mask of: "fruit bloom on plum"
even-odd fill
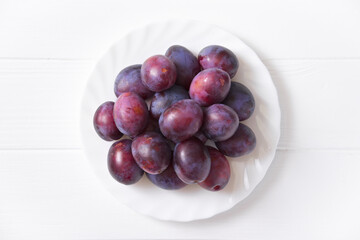
[[[205,144],[208,139],[202,131],[201,130],[197,132],[194,136],[200,140]]]
[[[137,135],[143,131],[146,127],[148,122],[149,115],[147,106],[144,100],[140,96],[135,93],[131,92],[127,92],[120,95],[116,102],[114,106],[114,120],[117,127],[122,133],[127,135],[133,137]]]
[[[200,106],[194,101],[190,99],[185,99],[177,102],[165,110],[160,117],[159,122],[160,129],[163,135],[167,138],[176,143],[187,139],[191,137],[198,132],[202,124],[203,118],[203,112]]]
[[[230,179],[231,172],[229,163],[227,159],[223,154],[213,147],[207,146],[207,148],[209,152],[211,160],[211,167],[210,172],[207,178],[203,181],[199,183],[200,186],[208,190],[213,191],[218,191],[224,188],[228,183]]]
[[[223,141],[229,138],[234,134],[237,129],[239,122],[238,116],[234,110],[227,106],[223,104],[214,104],[204,109],[204,116],[202,130],[206,136],[210,139],[214,141]]]
[[[251,92],[247,87],[240,83],[236,82],[232,82],[230,90],[226,98],[223,102],[223,104],[227,105],[232,108],[236,112],[238,116],[240,121],[243,121],[247,119],[253,114],[255,107],[255,101],[253,96]]]
[[[133,184],[140,180],[144,172],[137,164],[134,159],[131,152],[131,147],[132,141],[128,139],[124,139],[114,143],[110,148],[108,154],[108,169],[113,178],[119,182],[128,185]]]
[[[185,99],[189,99],[189,95],[187,91],[183,87],[176,85],[162,92],[156,93],[153,97],[151,101],[150,108],[151,115],[156,119],[159,119],[161,114],[169,107],[173,104],[180,100]]]
[[[200,72],[201,68],[197,58],[186,48],[182,46],[176,45],[174,45],[169,48],[166,52],[165,56],[166,56],[175,64],[177,71],[177,75],[176,84],[183,86],[185,89],[189,89],[191,82],[196,75]]]
[[[224,71],[220,69],[216,68],[211,68],[202,71],[196,75],[192,82],[190,86],[189,93],[191,99],[195,100],[199,105],[204,107],[209,106],[213,104],[222,102],[225,98],[230,90],[231,80],[228,74]]]
[[[121,138],[123,135],[118,129],[115,124],[113,116],[114,102],[109,101],[100,105],[96,111],[93,118],[93,123],[95,130],[99,136],[103,139],[107,141],[117,140]]]
[[[256,138],[254,132],[247,126],[241,123],[240,123],[234,135],[228,139],[224,141],[220,141],[215,143],[220,152],[227,156],[232,157],[239,157],[249,153],[255,148],[256,144]]]
[[[163,189],[170,190],[175,190],[180,189],[186,186],[187,184],[185,183],[177,176],[173,167],[173,164],[169,164],[168,168],[166,170],[159,174],[150,174],[148,173],[146,174],[149,180],[154,184],[159,187]]]
[[[228,73],[231,78],[233,78],[238,70],[239,66],[238,60],[235,54],[230,50],[222,46],[216,45],[212,45],[204,48],[199,52],[198,59],[200,64],[203,69],[214,68],[219,68],[223,70]]]
[[[114,90],[116,97],[120,96],[122,93],[127,92],[133,92],[137,94],[144,99],[146,99],[150,97],[155,93],[151,91],[147,88],[147,87],[143,85],[141,78],[141,64],[135,64],[137,65],[132,65],[127,67],[120,71],[120,72],[117,76],[114,85]]]
[[[171,149],[166,140],[161,134],[154,132],[148,132],[138,136],[133,140],[132,145],[132,153],[134,158],[136,162],[140,167],[142,169],[146,172],[152,174],[158,174],[164,171],[168,166],[172,158],[172,154]]]
[[[142,82],[146,87],[152,91],[156,92],[160,92],[165,90],[169,88],[175,84],[176,78],[176,68],[174,64],[170,59],[165,56],[161,55],[156,55],[147,59],[143,64],[141,68],[141,76]]]
[[[210,171],[211,163],[210,156],[208,150],[204,145],[198,138],[193,137],[189,139],[179,143],[175,146],[174,153],[174,163],[173,161],[175,171],[179,178],[184,182],[188,184],[196,183],[204,181],[207,177]]]

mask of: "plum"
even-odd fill
[[[198,59],[200,64],[203,69],[214,68],[219,68],[223,70],[229,74],[230,78],[233,78],[238,70],[239,66],[239,63],[237,58],[235,54],[230,50],[222,46],[216,45],[211,45],[204,48],[200,51],[198,55]]]
[[[128,139],[124,139],[114,143],[110,148],[108,154],[108,169],[112,177],[119,182],[128,185],[133,184],[140,180],[144,173],[144,171],[138,166],[133,157],[131,151],[131,147],[132,141]]]
[[[165,170],[168,166],[172,158],[172,154],[171,149],[166,140],[161,134],[154,132],[148,132],[138,136],[133,140],[132,144],[132,148],[131,148],[133,156],[136,162],[140,167],[142,169],[146,172],[152,174],[158,174]]]
[[[114,120],[117,127],[122,133],[131,136],[129,137],[134,137],[143,131],[147,125],[149,116],[148,110],[147,106],[145,102],[140,96],[135,93],[131,92],[127,92],[120,95],[115,103],[113,115],[114,115]]]
[[[199,105],[204,107],[209,106],[216,103],[221,103],[226,97],[230,89],[231,84],[231,80],[228,74],[224,71],[220,69],[215,68],[211,68],[202,71],[196,75],[192,82],[190,86],[189,93],[191,99],[195,100]]]
[[[123,135],[118,129],[115,124],[113,116],[114,102],[110,101],[109,101],[100,105],[97,109],[94,115],[93,119],[93,123],[96,133],[103,139],[107,141],[117,140],[121,138]]]
[[[177,84],[184,87],[185,89],[189,89],[191,82],[196,75],[197,74],[201,71],[201,68],[197,58],[186,48],[182,46],[178,45],[173,45],[166,51],[165,56],[166,56],[175,64],[177,72],[177,76],[176,83]]]
[[[165,56],[161,55],[156,55],[149,58],[142,64],[141,71],[141,75],[142,83],[150,90],[156,92],[160,92],[165,90],[169,88],[175,84],[176,78],[176,68],[174,63],[170,59]]]
[[[203,112],[200,106],[194,101],[190,99],[185,99],[177,102],[163,112],[164,113],[160,116],[159,123],[160,129],[163,135],[167,138],[176,143],[187,139],[191,137],[198,132],[202,124],[203,118]]]

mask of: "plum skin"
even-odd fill
[[[122,133],[131,137],[134,137],[140,133],[146,128],[148,121],[149,115],[146,103],[140,96],[135,93],[131,92],[128,92],[121,94],[115,103],[113,115],[114,115],[114,120],[117,127]]]
[[[169,47],[165,54],[175,65],[176,66],[177,74],[176,84],[177,84],[184,87],[184,88],[188,90],[193,79],[201,70],[200,64],[199,63],[197,57],[192,54],[188,49],[182,46],[178,45],[174,45],[170,47]]]
[[[146,127],[142,132],[142,133],[151,132],[156,132],[161,134],[161,133],[158,120],[153,118],[149,113],[149,117],[148,122]]]
[[[205,144],[208,139],[202,131],[201,130],[199,131],[195,134],[194,133],[194,137],[198,138],[200,140]]]
[[[123,93],[126,92],[133,92],[137,94],[144,99],[146,99],[150,97],[155,93],[151,91],[142,83],[141,76],[141,64],[136,64],[127,67],[121,70],[117,76],[114,85],[114,92],[117,98],[118,97]]]
[[[118,129],[115,124],[113,116],[114,102],[110,101],[109,101],[100,105],[97,109],[94,115],[93,119],[93,123],[96,133],[103,139],[107,141],[111,141],[120,139],[123,135]]]
[[[119,182],[123,184],[128,185],[133,184],[140,180],[144,173],[144,172],[136,163],[132,155],[131,151],[131,147],[132,141],[128,139],[124,139],[114,143],[110,148],[108,154],[108,169],[112,177]]]
[[[254,150],[256,146],[256,137],[253,131],[247,126],[245,124],[239,123],[239,125],[236,131],[233,136],[228,139],[224,141],[215,142],[215,144],[219,151],[225,155],[231,157],[239,157],[247,154]]]
[[[168,89],[162,92],[156,93],[155,94],[152,99],[150,105],[150,112],[152,116],[156,119],[159,119],[162,113],[169,107],[173,104],[180,100],[185,99],[189,99],[189,95],[187,91],[183,87],[176,85],[175,85]]]
[[[175,146],[174,153],[173,163],[174,169],[179,178],[184,182],[188,184],[196,183],[204,181],[207,177],[210,171],[211,163],[210,156],[208,150],[201,141],[195,137],[191,138],[179,143]]]
[[[185,99],[177,102],[170,107],[166,109],[160,117],[159,122],[160,129],[163,135],[167,138],[174,142],[178,142],[183,141],[191,137],[198,132],[202,124],[203,120],[203,112],[200,106],[194,101],[190,99]]]
[[[247,119],[253,114],[255,107],[255,102],[254,97],[250,90],[244,85],[240,83],[236,82],[232,82],[231,85],[230,90],[227,96],[223,102],[222,103],[229,106],[230,107],[236,112],[238,116],[240,121],[243,121]]]
[[[169,165],[172,158],[172,154],[171,149],[166,140],[161,134],[154,132],[148,132],[138,136],[133,140],[131,149],[133,157],[138,165],[142,169],[146,172],[152,174],[158,174],[164,171]]]
[[[210,139],[214,141],[223,141],[229,138],[234,134],[238,127],[239,121],[238,117],[235,111],[229,107],[223,104],[213,104],[204,110],[204,116],[202,130],[205,135]]]
[[[147,173],[146,175],[151,182],[157,186],[163,189],[168,190],[177,190],[182,188],[186,186],[187,184],[185,183],[177,176],[172,164],[169,164],[168,168],[161,173],[159,174],[151,174]]]
[[[198,184],[202,187],[210,191],[219,191],[225,188],[229,181],[231,176],[230,165],[227,159],[221,152],[214,148],[209,146],[207,146],[207,148],[209,152],[211,160],[211,167],[210,172],[207,178],[203,181],[199,183]]]
[[[216,103],[221,103],[226,97],[230,89],[231,84],[231,80],[228,74],[224,71],[220,69],[215,68],[211,68],[202,71],[196,75],[192,82],[190,86],[189,93],[190,97],[197,102],[200,106],[205,107],[209,106]]]
[[[150,90],[154,92],[160,92],[165,90],[169,88],[175,84],[176,78],[176,68],[174,63],[170,59],[165,56],[161,55],[155,55],[145,60],[141,67],[141,75],[142,83]]]
[[[233,78],[238,70],[239,66],[239,63],[237,58],[235,54],[230,50],[229,49],[222,46],[216,45],[211,45],[204,48],[200,51],[198,55],[198,59],[200,64],[203,69],[214,68],[219,68],[223,70],[229,74],[230,78]]]

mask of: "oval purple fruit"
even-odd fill
[[[159,174],[146,174],[148,178],[152,183],[161,188],[168,190],[175,190],[180,189],[186,186],[187,184],[182,181],[176,174],[173,167],[173,164],[169,164],[168,168],[166,170]]]
[[[132,153],[136,162],[140,167],[142,169],[146,172],[152,174],[158,174],[164,171],[168,166],[172,158],[171,149],[166,140],[161,134],[154,132],[148,132],[138,136],[133,140],[132,147]]]
[[[132,142],[128,139],[124,139],[114,143],[110,148],[108,154],[108,169],[113,178],[119,182],[128,185],[133,184],[140,180],[144,172],[136,163],[132,155],[131,150],[131,146]]]
[[[233,78],[238,70],[239,64],[238,60],[234,53],[230,50],[222,46],[216,45],[212,45],[206,47],[199,52],[198,58],[199,62],[203,69],[214,68],[219,68],[223,70],[229,74],[231,78]]]
[[[228,74],[224,71],[220,69],[214,68],[210,68],[212,69],[207,69],[202,71],[196,75],[192,82],[190,86],[189,94],[191,98],[196,101],[199,105],[204,106],[209,106],[216,103],[219,103],[224,100],[228,93],[230,89],[230,84],[231,80]]]
[[[137,65],[132,65],[127,67],[120,71],[120,72],[117,76],[114,85],[114,90],[116,97],[120,96],[122,93],[129,92],[133,92],[137,94],[144,99],[146,99],[150,97],[155,93],[151,91],[142,83],[141,76],[141,64],[135,64]]]
[[[238,117],[235,111],[228,106],[221,104],[213,104],[204,110],[204,116],[202,130],[206,136],[210,139],[214,141],[223,141],[229,138],[234,134],[238,127],[239,121]]]
[[[183,99],[188,99],[189,95],[187,91],[182,87],[177,85],[175,85],[172,87],[162,92],[157,93],[156,92],[151,101],[150,108],[151,115],[156,119],[159,119],[161,114],[169,107],[176,102]]]
[[[228,183],[230,179],[230,166],[228,161],[226,157],[220,152],[216,149],[208,146],[207,148],[209,152],[211,160],[211,168],[208,177],[203,181],[199,183],[200,186],[208,190],[213,191],[218,191],[224,188]]]
[[[195,101],[189,99],[185,99],[177,102],[170,107],[166,109],[160,117],[159,122],[160,129],[163,135],[174,142],[179,142],[187,139],[197,133],[200,128],[202,124],[203,118],[203,112],[201,108]]]
[[[175,171],[179,178],[184,182],[188,184],[196,183],[204,181],[207,177],[210,171],[211,161],[209,153],[207,149],[201,141],[194,137],[179,143],[175,146],[174,153],[174,163],[173,161]]]
[[[241,123],[240,123],[234,135],[230,138],[224,141],[220,141],[215,143],[220,152],[227,156],[232,157],[237,157],[242,156],[249,153],[255,148],[256,144],[256,138],[254,132],[247,126]]]
[[[240,83],[236,82],[232,82],[230,90],[227,96],[223,102],[223,104],[227,105],[233,109],[237,114],[239,118],[240,121],[243,121],[247,119],[253,114],[255,107],[255,101],[253,96],[251,92],[247,87]]]
[[[116,102],[114,106],[114,120],[117,127],[122,133],[133,137],[137,135],[143,131],[147,125],[149,115],[146,103],[140,96],[135,93],[127,92],[120,95]]]
[[[142,82],[146,87],[152,91],[156,92],[160,92],[165,90],[169,88],[175,84],[176,78],[176,68],[174,64],[170,59],[165,56],[161,55],[156,55],[147,59],[143,64],[141,68],[141,74]]]
[[[200,72],[201,68],[197,58],[186,48],[182,46],[177,45],[173,45],[175,46],[172,46],[167,50],[165,55],[175,64],[177,71],[177,75],[176,84],[177,84],[184,87],[185,89],[189,89],[191,82],[196,75]]]
[[[96,111],[93,118],[93,123],[95,130],[99,136],[103,139],[107,141],[117,140],[121,138],[123,135],[118,129],[114,121],[113,114],[114,102],[109,101],[100,105]]]

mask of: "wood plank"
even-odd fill
[[[86,81],[94,63],[93,61],[15,60],[0,60],[0,110],[0,134],[7,137],[0,138],[0,149],[77,149],[81,148],[78,125],[80,104]],[[282,114],[282,120],[281,127],[282,133],[279,145],[280,149],[331,149],[360,149],[360,114],[356,107],[360,100],[358,92],[360,75],[360,59],[358,60],[269,60],[265,62],[272,76],[278,92]]]
[[[38,60],[34,61],[22,60],[12,60],[8,61],[0,61],[0,106],[2,112],[0,116],[0,134],[7,137],[0,138],[0,149],[28,149],[51,148],[79,148],[78,113],[83,92],[87,77],[91,70],[92,63],[88,61],[58,61]]]
[[[261,0],[249,1],[226,0],[219,4],[215,1],[199,0],[200,1],[184,0],[177,3],[175,7],[171,7],[166,0],[142,1],[138,0],[128,1],[107,0],[105,4],[101,0],[91,1],[84,0],[76,1],[68,0],[58,1],[34,0],[32,1],[3,1],[0,10],[0,58],[47,58],[67,59],[71,58],[96,59],[115,41],[131,30],[154,21],[163,21],[167,19],[193,19],[208,22],[226,29],[238,36],[253,48],[263,59],[274,58],[347,58],[360,57],[360,34],[355,33],[360,27],[360,18],[358,2],[351,0],[321,1],[282,1],[278,0],[272,1]],[[226,13],[226,17],[218,17],[220,13]],[[133,9],[139,9],[140,13],[134,13]],[[189,11],[189,7],[200,10]],[[151,11],[140,11],[140,9],[151,9]]]
[[[358,239],[360,233],[358,229],[360,192],[358,185],[360,178],[360,151],[301,150],[291,151],[278,151],[274,161],[264,179],[250,196],[231,210],[209,219],[188,223],[163,222],[139,215],[118,202],[104,190],[92,174],[80,150],[59,151],[55,150],[47,151],[0,151],[0,239],[146,239],[240,239],[306,239]]]
[[[360,74],[360,60],[270,60],[264,62],[269,70],[278,91],[279,100],[282,113],[281,127],[282,135],[278,146],[283,149],[294,149],[298,148],[315,149],[358,149],[360,146],[360,126],[358,123],[360,119],[360,113],[357,109],[357,106],[360,101],[360,96],[358,93]]]

